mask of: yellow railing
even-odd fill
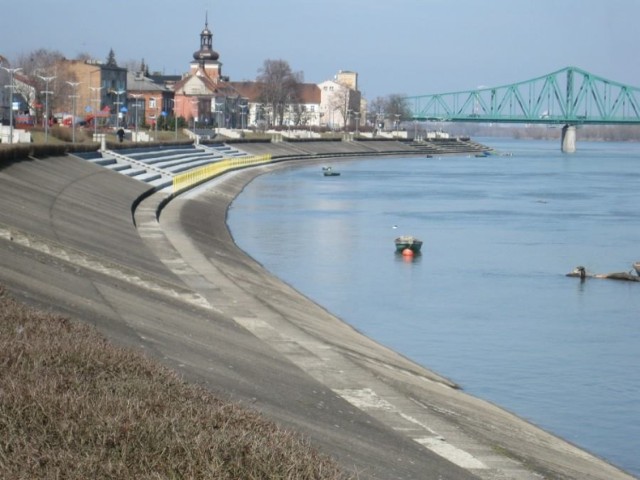
[[[230,170],[267,163],[271,162],[271,154],[247,157],[241,157],[223,160],[183,173],[173,176],[173,194],[215,177]]]

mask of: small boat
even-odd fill
[[[332,167],[323,167],[323,175],[326,176],[338,176],[341,174],[338,172],[336,172],[332,170]]]
[[[640,276],[640,262],[635,262],[633,265],[634,270],[635,268],[636,274]]]
[[[395,239],[396,253],[402,253],[406,249],[410,250],[414,253],[419,253],[423,242],[417,238],[410,236],[400,236]]]

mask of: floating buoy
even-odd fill
[[[402,251],[402,255],[405,256],[409,257],[414,255],[414,253],[410,248],[406,248]]]

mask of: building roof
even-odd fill
[[[299,94],[300,103],[309,104],[317,104],[321,103],[321,90],[317,84],[304,83],[298,85],[299,89],[298,96]]]
[[[135,73],[127,72],[127,90],[129,91],[160,92],[166,92],[171,91],[165,87],[164,83],[159,83],[155,82],[152,78],[146,77],[140,73]]]
[[[184,77],[173,86],[174,93],[178,95],[194,95],[199,96],[203,95],[222,96],[232,97],[239,96],[244,97],[244,94],[236,89],[234,83],[220,80],[216,82],[201,71],[195,74],[191,74]],[[206,92],[190,93],[194,90],[199,91],[201,86]],[[200,85],[194,84],[194,82],[200,83]]]
[[[234,82],[233,81],[228,84],[241,96],[248,99],[249,102],[257,102],[260,97],[262,84],[255,82],[248,81]]]
[[[264,85],[262,82],[243,81],[241,82],[228,82],[241,96],[246,98],[251,102],[259,102]],[[321,91],[318,85],[309,83],[298,84],[298,92],[299,103],[304,104],[319,104],[321,100]]]

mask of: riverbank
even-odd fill
[[[165,194],[149,195],[135,210],[136,227],[131,222],[131,206],[146,193],[145,187],[136,181],[68,156],[14,163],[2,169],[0,196],[6,208],[0,214],[0,243],[1,279],[10,290],[27,301],[92,323],[118,343],[138,348],[179,372],[186,379],[253,408],[281,424],[307,435],[311,442],[361,478],[515,478],[628,479],[632,476],[494,406],[463,393],[454,384],[368,339],[273,276],[236,247],[226,227],[226,213],[230,203],[255,176],[292,165],[287,162],[231,173],[170,201],[156,221],[156,212]]]
[[[0,446],[0,477],[5,478],[117,478],[121,480],[147,478],[207,478],[211,479],[248,478],[285,478],[343,480],[349,478],[328,457],[319,455],[304,439],[290,431],[285,431],[249,409],[219,399],[205,389],[183,382],[175,373],[135,351],[116,347],[88,325],[28,308],[12,299],[0,284],[0,430],[4,439]]]

